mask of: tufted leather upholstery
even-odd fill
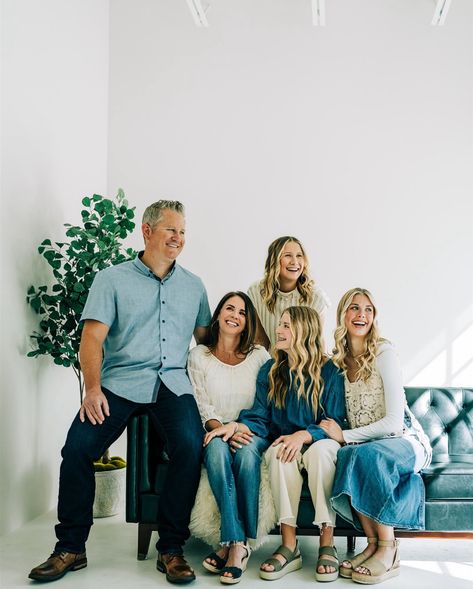
[[[406,397],[411,408],[428,435],[433,449],[433,459],[431,465],[423,471],[422,475],[424,480],[426,496],[426,529],[434,531],[473,531],[473,390],[465,388],[406,388]]]
[[[405,389],[408,404],[429,437],[433,450],[433,462],[422,474],[426,490],[426,533],[442,533],[447,532],[460,533],[464,536],[472,537],[473,527],[473,388],[428,388],[410,387]],[[146,558],[151,533],[156,527],[159,497],[167,467],[167,459],[162,444],[148,416],[144,413],[134,416],[128,426],[128,454],[126,518],[128,522],[139,522],[138,559]],[[306,484],[302,492],[298,518],[298,534],[318,535],[318,528],[313,526],[314,512]],[[353,538],[361,534],[338,517],[335,535]],[[401,531],[398,536],[408,536],[411,532]]]
[[[433,462],[461,462],[473,464],[473,390],[462,388],[429,388],[425,389],[413,388],[406,388],[406,398],[411,409],[420,422],[430,439],[433,451]]]

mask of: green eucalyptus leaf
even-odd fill
[[[110,214],[108,214],[103,217],[102,222],[106,225],[111,225],[115,224],[115,219],[114,215]]]
[[[69,237],[73,237],[77,236],[80,232],[80,229],[77,227],[71,227],[66,231],[66,235]]]
[[[82,200],[82,204],[87,207],[89,207],[91,205],[91,201],[90,198],[86,197],[85,196]]]
[[[40,312],[41,304],[41,302],[39,298],[33,298],[30,302],[30,303],[34,310],[38,313]]]

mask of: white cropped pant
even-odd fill
[[[308,475],[308,484],[315,512],[315,520],[312,524],[320,526],[324,524],[335,527],[335,512],[331,509],[329,500],[331,495],[336,466],[337,451],[340,447],[339,443],[331,439],[323,439],[312,444],[292,462],[284,463],[276,458],[280,445],[274,447],[270,446],[266,451],[264,457],[269,471],[271,486],[279,524],[284,523],[296,528],[298,510],[303,480],[301,472],[304,468]]]

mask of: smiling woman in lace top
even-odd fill
[[[331,503],[337,513],[365,532],[369,543],[364,551],[353,558],[342,563],[340,575],[362,584],[375,584],[399,574],[398,542],[394,539],[394,526],[399,528],[420,529],[424,528],[424,486],[418,471],[429,463],[431,458],[430,444],[420,425],[407,407],[399,362],[391,343],[379,336],[376,317],[377,311],[372,294],[367,289],[355,288],[345,294],[338,305],[333,362],[344,374],[347,417],[351,429],[342,431],[336,422],[330,419],[322,421],[320,426],[325,432],[344,446],[339,450]]]

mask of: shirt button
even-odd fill
[[[163,318],[162,323],[165,323],[165,320]]]
[[[161,375],[162,377],[163,372],[161,371],[160,370],[159,375]]]
[[[166,338],[163,338],[162,341],[165,342],[166,340]]]
[[[166,360],[166,356],[163,356],[163,360]]]
[[[162,304],[165,304],[165,301],[162,301]]]

